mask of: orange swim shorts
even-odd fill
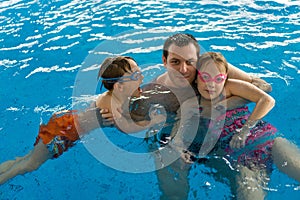
[[[80,131],[76,128],[75,124],[78,120],[78,116],[75,111],[71,110],[53,114],[49,121],[46,125],[42,124],[40,126],[39,133],[34,144],[35,146],[41,140],[47,147],[52,157],[52,158],[56,158],[60,156],[63,152],[67,151],[69,147],[73,146],[79,138],[79,133]]]

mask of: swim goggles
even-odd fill
[[[123,82],[135,81],[139,80],[142,76],[142,73],[140,71],[136,71],[131,74],[132,75],[119,77],[111,78],[101,78],[101,80],[106,82],[108,83]]]
[[[226,74],[220,74],[216,75],[213,79],[211,76],[211,75],[206,72],[199,72],[198,70],[198,75],[201,81],[206,82],[210,82],[212,81],[218,84],[219,84],[226,80],[227,76]]]

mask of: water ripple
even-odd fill
[[[35,69],[26,76],[25,78],[28,78],[34,74],[43,72],[44,73],[49,73],[53,71],[59,72],[66,71],[73,71],[81,67],[81,65],[77,65],[77,66],[70,67],[68,68],[64,67],[54,66],[47,68],[49,67],[39,67]]]

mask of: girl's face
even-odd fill
[[[130,59],[128,59],[128,61],[131,67],[131,71],[133,72],[127,72],[123,75],[122,79],[123,77],[124,82],[122,82],[125,94],[129,95],[127,96],[129,97],[131,96],[136,97],[140,97],[142,91],[141,90],[140,86],[144,78],[144,77],[141,73],[141,71],[139,67],[137,66],[136,62]]]
[[[209,61],[206,65],[202,66],[198,73],[197,78],[197,86],[198,90],[203,98],[207,99],[212,100],[219,96],[222,92],[226,81],[227,76],[226,71],[224,66],[215,64],[214,61]]]

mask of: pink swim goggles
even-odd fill
[[[211,76],[211,75],[206,72],[199,72],[198,70],[198,75],[201,81],[206,82],[210,82],[212,81],[218,84],[219,84],[226,80],[227,76],[226,74],[220,74],[216,75],[213,79]]]

